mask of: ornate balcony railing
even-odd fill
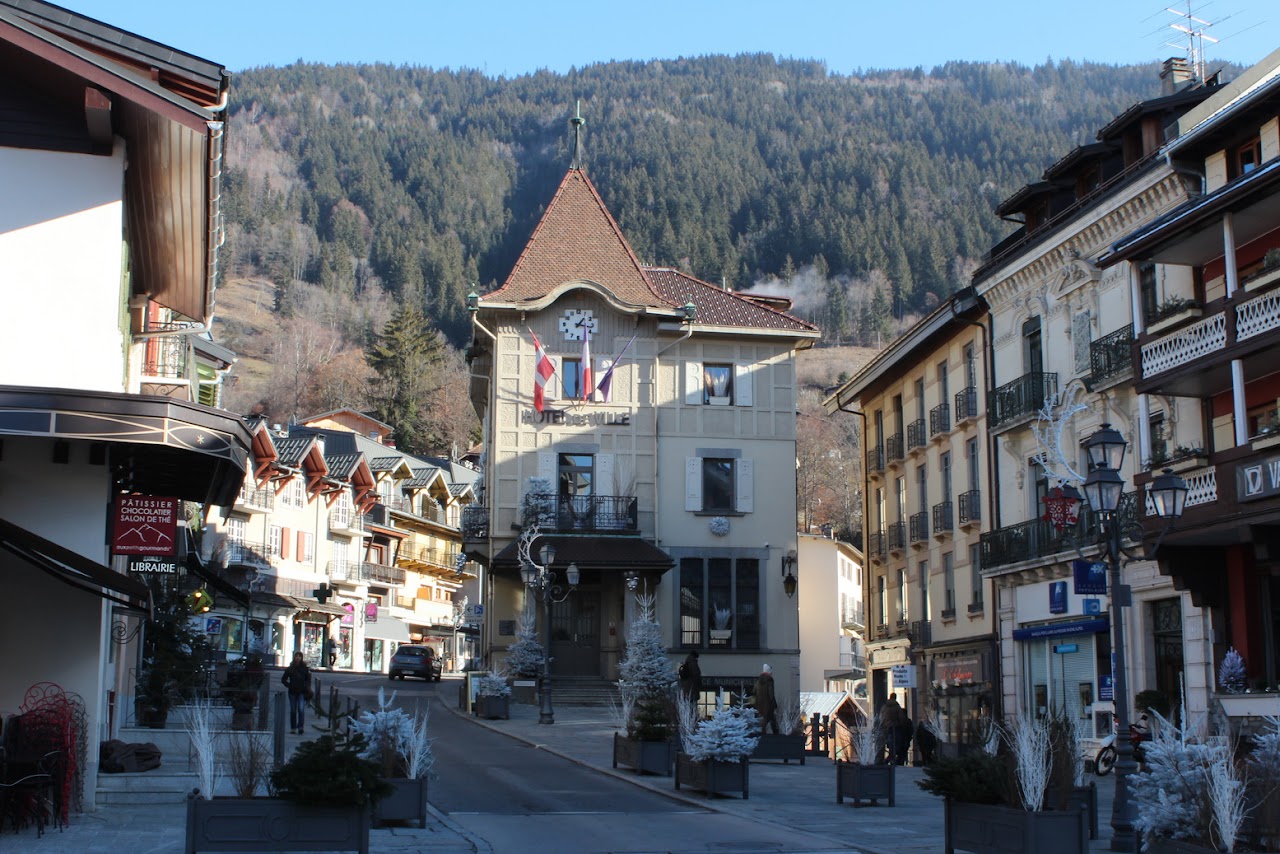
[[[270,567],[272,564],[269,550],[265,544],[234,541],[229,541],[225,544],[226,554],[226,565],[245,565],[265,567]]]
[[[1180,475],[1186,483],[1188,490],[1184,505],[1188,508],[1216,502],[1218,498],[1218,492],[1216,474],[1216,466],[1212,466],[1181,472]],[[1149,482],[1144,493],[1145,499],[1144,513],[1148,516],[1156,516],[1155,504],[1150,494]]]
[[[144,348],[143,375],[150,377],[161,377],[169,379],[186,379],[188,375],[188,364],[190,341],[187,335],[145,338]],[[185,322],[152,322],[147,325],[146,332],[176,332],[190,328],[196,324]]]
[[[1245,301],[1236,306],[1236,337],[1238,341],[1243,341],[1275,329],[1280,328],[1280,291],[1272,290],[1257,297]]]
[[[927,620],[919,620],[910,623],[907,633],[913,647],[924,647],[931,644],[931,621]]]
[[[1083,505],[1076,525],[1059,532],[1047,520],[1037,519],[1009,526],[980,535],[981,569],[986,570],[1074,551],[1076,544],[1083,548],[1093,544],[1099,531],[1097,514],[1092,513],[1087,505]],[[1134,493],[1130,492],[1123,495],[1117,511],[1118,521],[1123,527],[1136,521],[1136,502]]]
[[[1035,414],[1041,410],[1045,402],[1056,394],[1058,389],[1058,378],[1056,373],[1031,372],[990,392],[988,398],[988,416],[990,425],[993,429]]]
[[[573,531],[621,531],[634,532],[639,530],[637,498],[631,496],[534,494],[531,499],[544,509],[539,521],[544,531],[568,532]]]
[[[461,530],[465,539],[481,539],[487,536],[489,523],[489,507],[479,504],[470,504],[462,507],[461,522]]]
[[[271,487],[251,488],[247,485],[242,485],[236,500],[236,505],[248,508],[269,511],[273,510],[275,505],[275,492]]]
[[[981,499],[980,490],[974,489],[963,493],[958,497],[959,507],[959,523],[963,525],[981,522]]]
[[[904,459],[904,450],[903,435],[899,433],[887,437],[886,442],[886,452],[887,462],[891,464],[897,461]]]
[[[366,561],[361,564],[360,573],[361,579],[365,581],[391,585],[403,585],[405,581],[405,569]]]
[[[939,535],[953,531],[954,527],[954,504],[950,501],[945,501],[933,506],[932,511],[933,518],[932,521],[934,534]]]
[[[909,424],[907,428],[907,443],[909,451],[924,447],[927,443],[926,424],[925,419],[917,419]]]
[[[949,432],[951,428],[950,407],[949,403],[944,402],[935,407],[930,411],[929,424],[930,437],[936,437]]]
[[[956,393],[954,398],[955,404],[955,417],[957,425],[978,416],[978,395],[976,387],[970,386]]]
[[[1141,368],[1144,379],[1191,362],[1201,357],[1224,348],[1227,342],[1226,313],[1219,312],[1211,316],[1179,329],[1167,335],[1144,344],[1141,349]]]
[[[867,554],[871,559],[876,560],[883,561],[887,552],[887,545],[885,531],[877,531],[869,534],[867,538]]]
[[[868,474],[872,475],[883,472],[885,467],[885,454],[883,446],[876,446],[869,449],[866,453],[866,466]]]
[[[923,511],[910,515],[909,522],[909,526],[910,542],[917,543],[927,540],[929,536],[929,525],[928,514]]]
[[[890,523],[887,529],[887,542],[889,551],[901,551],[905,546],[906,526],[904,522],[900,521],[898,522]]]
[[[1131,327],[1124,327],[1090,343],[1090,373],[1089,382],[1090,386],[1096,386],[1109,380],[1122,376],[1131,371],[1133,358],[1133,335]]]

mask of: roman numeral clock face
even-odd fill
[[[568,309],[559,321],[559,328],[564,334],[564,341],[581,341],[585,335],[594,335],[599,322],[594,318],[591,310],[582,310]]]

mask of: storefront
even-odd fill
[[[927,687],[927,708],[921,719],[932,721],[940,733],[939,748],[941,756],[959,755],[969,747],[976,748],[984,743],[989,733],[989,726],[995,715],[995,647],[991,637],[943,646],[930,647],[926,655],[929,683]]]
[[[387,667],[399,644],[410,642],[409,627],[400,619],[381,612],[377,605],[371,604],[366,607],[364,651],[364,664],[368,672],[377,673],[386,672]]]
[[[1025,627],[1013,630],[1013,638],[1017,642],[1023,675],[1022,694],[1025,706],[1038,717],[1062,713],[1073,719],[1093,721],[1095,701],[1112,701],[1111,682],[1109,622],[1106,618],[1088,618]],[[1105,734],[1105,715],[1102,733],[1088,732],[1088,737],[1100,737]]]

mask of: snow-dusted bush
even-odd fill
[[[477,696],[484,697],[495,697],[508,696],[512,693],[504,674],[499,672],[480,676],[475,680],[475,684]]]
[[[668,656],[661,635],[661,629],[654,616],[655,597],[651,594],[636,595],[638,609],[637,616],[630,627],[625,654],[619,665],[619,687],[626,713],[626,730],[630,737],[648,740],[659,740],[669,737],[673,719],[673,695],[678,673]]]
[[[1232,646],[1226,653],[1220,665],[1218,677],[1219,685],[1225,693],[1235,694],[1244,692],[1246,683],[1246,673],[1244,659]]]
[[[733,762],[742,761],[753,752],[759,740],[758,733],[760,725],[759,716],[755,710],[742,707],[728,707],[717,712],[709,719],[700,721],[690,734],[684,736],[684,752],[697,761],[711,759]]]
[[[379,762],[383,777],[400,777],[419,778],[429,771],[434,759],[427,733],[428,713],[424,711],[413,717],[402,709],[393,707],[395,692],[387,699],[384,689],[379,687],[377,710],[360,712],[359,717],[351,719],[351,729],[363,737],[365,746],[358,755],[362,758]]]
[[[531,597],[526,603],[517,623],[516,640],[510,647],[504,664],[514,676],[528,678],[538,676],[544,666],[545,653],[543,646],[537,639],[535,609]]]
[[[556,520],[556,512],[555,487],[550,479],[537,476],[527,478],[526,489],[521,501],[521,528],[528,528],[536,525],[554,529]]]

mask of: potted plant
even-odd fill
[[[642,773],[670,775],[676,750],[673,687],[676,682],[676,671],[667,655],[659,625],[654,618],[654,595],[636,595],[638,615],[630,626],[625,654],[619,666],[623,733],[614,732],[613,741],[613,768],[620,764]]]
[[[689,709],[693,704],[680,700],[682,750],[676,754],[674,786],[678,791],[682,783],[712,796],[739,792],[744,800],[749,796],[749,757],[758,740],[759,717],[753,709],[728,706],[718,711],[708,720],[696,721],[696,712]]]
[[[509,647],[504,666],[512,675],[512,702],[531,704],[537,702],[536,691],[536,680],[544,665],[545,652],[541,643],[537,640],[536,623],[533,600],[529,598],[518,621],[516,634],[517,640]]]
[[[1218,683],[1220,691],[1214,696],[1228,718],[1257,718],[1280,715],[1280,694],[1272,692],[1252,691],[1247,690],[1247,674],[1244,659],[1232,646],[1226,653],[1218,668]]]
[[[357,734],[346,740],[327,735],[300,744],[289,761],[270,774],[271,797],[204,797],[197,788],[187,798],[186,851],[298,850],[319,851],[357,850],[364,854],[368,853],[372,806],[391,788],[380,780],[378,764],[359,755],[366,748],[362,737]]]
[[[712,617],[713,625],[710,631],[710,636],[713,641],[721,641],[726,642],[730,639],[732,632],[731,626],[732,612],[730,608],[718,605],[714,606]]]
[[[137,683],[135,699],[135,716],[139,726],[164,729],[170,708],[190,695],[205,676],[208,657],[208,641],[205,633],[192,630],[191,621],[193,616],[190,598],[179,590],[168,590],[157,603],[152,618],[145,624],[143,644],[143,663]]]
[[[480,676],[475,682],[477,695],[476,712],[479,716],[490,720],[503,719],[509,719],[510,715],[509,705],[511,690],[504,675],[499,672]]]
[[[377,763],[381,780],[390,786],[390,791],[375,804],[374,821],[380,826],[389,822],[415,821],[420,828],[425,828],[427,814],[428,775],[434,759],[430,740],[427,736],[428,712],[412,716],[402,709],[393,707],[395,693],[386,699],[383,688],[379,688],[377,710],[363,712],[350,722],[351,729],[364,740],[365,746],[359,756]]]
[[[785,765],[792,759],[797,759],[801,765],[805,765],[806,747],[806,737],[804,731],[804,720],[801,711],[798,696],[794,696],[778,704],[777,713],[779,732],[775,733],[760,732],[757,745],[751,756],[751,760],[781,759]]]
[[[1255,291],[1260,290],[1280,279],[1280,249],[1272,248],[1264,254],[1261,268],[1247,279],[1243,284],[1245,291]]]
[[[1204,449],[1198,446],[1188,446],[1178,445],[1165,461],[1165,465],[1171,472],[1180,472],[1202,467],[1207,464],[1207,458]]]
[[[878,764],[878,759],[883,751],[885,743],[884,733],[872,718],[852,731],[853,737],[852,745],[853,759],[836,761],[836,801],[841,805],[847,796],[859,807],[864,799],[874,806],[882,799],[890,806],[895,806],[895,767],[892,763]]]
[[[1148,320],[1148,332],[1154,334],[1174,326],[1186,320],[1201,317],[1201,309],[1199,305],[1193,298],[1170,297],[1158,306],[1152,316]]]
[[[1019,718],[1005,729],[1008,750],[991,753],[986,751],[941,760],[925,768],[925,779],[917,784],[926,791],[944,797],[944,851],[950,854],[957,848],[977,854],[995,854],[1016,850],[1026,854],[1086,854],[1089,845],[1086,813],[1078,809],[1046,809],[1046,793],[1053,764],[1052,731],[1048,721]]]

